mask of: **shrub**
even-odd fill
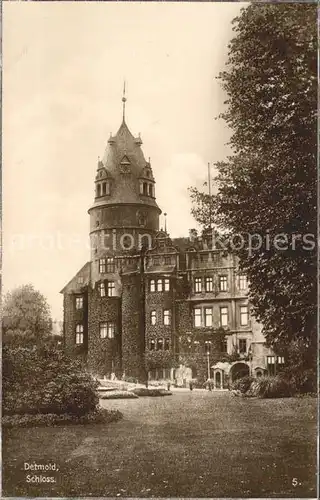
[[[160,389],[154,388],[155,389],[144,388],[140,387],[142,388],[136,388],[129,391],[140,397],[146,397],[144,396],[155,397],[160,397],[166,395],[164,394],[169,392],[164,389]]]
[[[58,414],[85,415],[96,410],[99,401],[96,391],[98,384],[88,373],[84,372],[79,362],[66,356],[62,351],[52,346],[35,346],[31,348],[12,348],[6,345],[3,350],[3,415],[22,414]]]
[[[231,388],[233,390],[239,391],[243,394],[246,394],[248,390],[249,390],[252,383],[252,382],[256,380],[254,377],[250,376],[245,376],[236,380],[232,383]]]
[[[100,396],[100,399],[106,400],[113,399],[135,399],[139,397],[131,391],[111,391]]]
[[[121,412],[117,410],[111,410],[99,409],[93,412],[89,412],[88,414],[79,416],[70,414],[59,414],[61,415],[46,413],[48,414],[27,414],[4,416],[2,418],[2,423],[3,427],[7,428],[20,427],[55,426],[73,424],[79,424],[83,425],[97,423],[107,423],[120,420],[123,416]]]
[[[263,398],[277,398],[290,397],[294,395],[295,389],[291,383],[285,378],[279,375],[274,377],[270,376],[261,377],[256,379],[251,383],[250,389],[247,391],[247,395]]]

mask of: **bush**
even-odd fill
[[[117,410],[108,411],[102,408],[84,415],[80,416],[69,414],[63,414],[59,415],[55,414],[27,414],[4,416],[2,418],[2,423],[3,427],[8,428],[19,427],[56,426],[72,424],[79,424],[83,425],[97,423],[108,423],[120,420],[123,416],[121,412]]]
[[[113,399],[135,399],[139,397],[131,391],[111,391],[109,392],[104,394],[100,396],[100,399],[106,400]]]
[[[62,351],[52,346],[36,346],[32,348],[12,348],[6,345],[3,350],[3,415],[24,414],[54,414],[59,415],[68,414],[80,416],[96,411],[99,399],[96,390],[99,384],[87,373],[83,371],[79,362],[66,356]]]
[[[164,389],[158,389],[140,388],[136,388],[129,391],[140,397],[147,397],[145,396],[154,397],[160,397],[166,395],[170,395],[169,392]]]
[[[231,388],[232,390],[239,391],[243,394],[246,394],[248,390],[249,390],[252,383],[253,382],[256,380],[254,377],[250,376],[245,376],[236,380],[232,383]]]
[[[295,389],[293,385],[285,378],[279,375],[274,377],[268,376],[257,378],[252,382],[250,388],[245,394],[256,397],[265,398],[277,398],[290,397],[294,395]]]

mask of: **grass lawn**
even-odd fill
[[[316,409],[317,403],[316,398],[267,400],[251,399],[231,397],[230,393],[218,393],[203,391],[176,392],[170,397],[101,401],[102,407],[120,409],[124,414],[123,420],[106,425],[69,426],[60,428],[3,429],[3,496],[102,497],[263,497],[316,497],[316,440],[317,422]],[[24,471],[24,462],[43,464],[56,463],[58,471],[39,472]],[[54,477],[55,483],[36,484],[27,482],[27,474]]]

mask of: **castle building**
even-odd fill
[[[273,372],[284,360],[276,357],[267,347],[259,325],[250,314],[250,305],[247,298],[248,288],[247,278],[238,270],[236,257],[213,247],[211,230],[204,231],[201,237],[171,239],[165,229],[158,228],[161,211],[156,202],[155,178],[150,161],[146,161],[142,149],[142,139],[132,135],[125,121],[125,97],[123,97],[123,119],[116,136],[110,136],[104,156],[98,163],[94,184],[95,188],[94,201],[89,209],[91,253],[90,259],[61,291],[64,297],[64,347],[83,359],[91,372],[98,377],[130,377],[140,380],[175,380],[182,385],[193,379],[203,382],[209,378],[213,380],[215,389],[223,389],[238,377],[248,374],[255,376]]]

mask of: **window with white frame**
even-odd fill
[[[201,308],[194,308],[194,326],[196,327],[200,327],[202,326],[201,315]]]
[[[83,284],[84,282],[84,280],[83,276],[79,276],[77,280],[78,284]]]
[[[240,325],[242,326],[244,326],[248,325],[248,319],[249,321],[248,314],[248,306],[240,306]]]
[[[284,357],[282,356],[278,356],[277,360],[277,364],[280,365],[284,365],[285,363]]]
[[[114,273],[115,271],[115,265],[114,258],[112,257],[108,257],[107,260],[107,272],[110,273]]]
[[[156,311],[154,310],[152,310],[150,314],[151,325],[155,325],[156,323]]]
[[[115,296],[115,282],[113,281],[109,281],[107,285],[108,292],[108,296],[111,297]]]
[[[212,292],[213,290],[213,278],[211,277],[206,277],[205,280],[205,291],[208,292]]]
[[[202,290],[202,281],[201,277],[197,277],[196,279],[195,277],[194,283],[194,287],[195,293],[200,293]]]
[[[84,328],[82,324],[77,324],[76,327],[76,345],[83,344],[84,338]]]
[[[164,325],[170,325],[171,323],[171,311],[167,309],[163,311],[163,321]]]
[[[228,326],[228,307],[220,307],[220,326]]]
[[[105,338],[113,339],[115,336],[115,332],[116,326],[114,322],[102,322],[104,323],[100,323],[100,336],[102,339]]]
[[[99,291],[100,297],[105,297],[106,294],[105,289],[105,284],[103,283],[99,283]]]
[[[205,314],[204,316],[205,320],[205,326],[208,327],[212,327],[212,308],[207,308],[207,306],[204,310]]]
[[[247,288],[247,279],[246,275],[240,275],[239,278],[239,290],[246,290]]]
[[[158,279],[157,282],[157,290],[158,292],[162,292],[163,290],[163,283],[162,279]]]
[[[99,272],[100,274],[104,274],[106,271],[106,264],[105,259],[99,259]]]
[[[165,291],[169,291],[170,289],[170,279],[165,279],[164,282],[164,289]]]
[[[83,309],[83,297],[81,296],[77,296],[76,299],[76,309],[78,310]]]
[[[156,290],[155,280],[153,279],[151,280],[150,281],[150,292],[155,292]]]
[[[225,275],[221,275],[223,276],[219,276],[219,287],[220,291],[227,291],[227,286],[228,282],[227,281],[227,276]]]

